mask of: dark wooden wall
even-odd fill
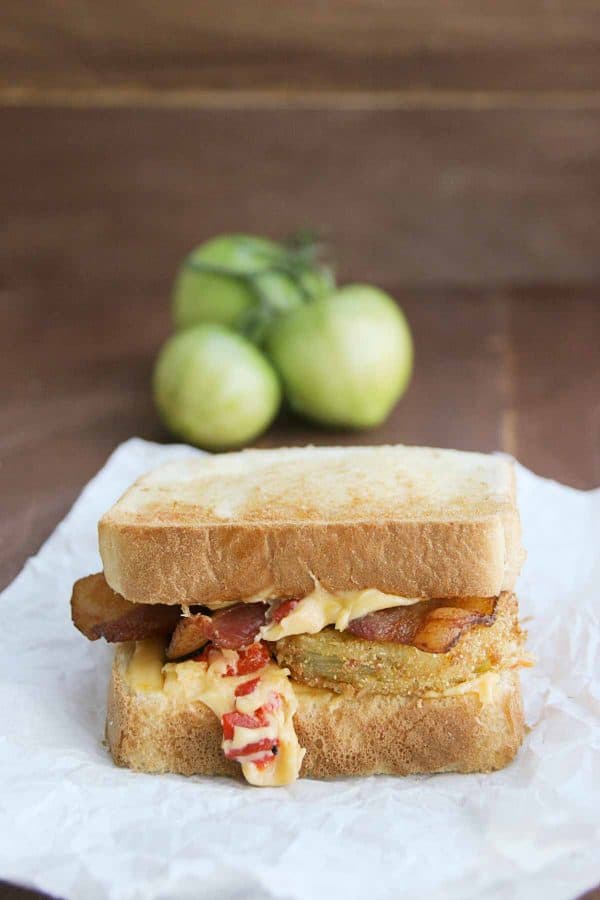
[[[400,280],[408,286],[430,286],[592,282],[600,276],[598,229],[600,218],[600,110],[546,109],[405,109],[181,108],[75,108],[29,107],[4,109],[3,173],[9,176],[5,191],[21,211],[21,222],[6,236],[13,251],[27,256],[31,227],[45,233],[39,251],[68,258],[73,251],[82,265],[88,255],[109,254],[120,271],[144,278],[143,256],[150,238],[160,247],[166,277],[189,246],[219,230],[246,230],[281,234],[300,225],[317,225],[338,251],[341,272],[352,278]],[[77,218],[75,245],[68,239]]]
[[[147,228],[164,229],[165,253],[177,256],[196,240],[220,228],[286,229],[298,223],[317,223],[338,246],[343,270],[366,277],[401,276],[405,284],[469,284],[594,281],[600,273],[596,232],[600,216],[600,7],[594,2],[442,3],[438,0],[399,3],[370,0],[201,3],[189,2],[41,2],[31,4],[5,0],[2,9],[0,91],[5,131],[20,131],[22,148],[14,138],[24,196],[44,205],[36,179],[44,178],[44,189],[64,191],[61,176],[76,194],[93,166],[105,221],[114,221],[113,239],[134,268],[137,257],[131,242],[143,243]]]
[[[145,90],[253,90],[272,92],[332,91],[385,92],[430,90],[441,93],[509,91],[521,95],[531,92],[596,92],[600,75],[600,8],[594,0],[456,0],[227,0],[218,3],[199,0],[65,0],[59,3],[54,0],[3,0],[4,35],[2,46],[7,85],[36,90],[112,87]]]
[[[11,140],[4,176],[18,170],[24,205],[41,216],[52,216],[52,197],[70,191],[99,253],[115,250],[134,271],[149,230],[162,236],[166,263],[173,260],[196,241],[221,228],[284,231],[298,224],[318,224],[338,249],[342,270],[352,277],[401,279],[407,285],[593,284],[600,276],[597,230],[600,217],[600,5],[594,0],[506,0],[498,2],[423,0],[232,0],[220,3],[142,0],[39,0],[35,3],[5,0],[0,11],[0,115]],[[59,241],[70,223],[65,218],[49,240]]]

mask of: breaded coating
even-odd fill
[[[517,599],[513,593],[502,593],[498,599],[496,621],[492,626],[477,626],[464,633],[447,653],[427,653],[412,646],[366,640],[329,628],[317,634],[304,634],[282,639],[275,644],[276,657],[279,664],[288,668],[294,681],[313,687],[324,688],[340,693],[353,693],[360,690],[382,694],[421,695],[428,691],[442,691],[491,670],[510,668],[522,653],[525,636],[519,627]]]

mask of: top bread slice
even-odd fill
[[[315,578],[329,591],[375,588],[387,593],[416,598],[496,595],[513,587],[523,559],[512,464],[502,458],[477,453],[403,446],[283,448],[198,457],[169,463],[140,478],[99,521],[99,541],[106,579],[112,588],[134,603],[210,604],[243,599],[265,590],[272,597],[302,597],[312,590]]]

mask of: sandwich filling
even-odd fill
[[[385,609],[410,606],[418,603],[419,599],[401,597],[384,593],[374,588],[357,591],[345,591],[334,594],[324,588],[316,579],[314,590],[302,599],[284,601],[271,608],[265,624],[260,628],[260,636],[262,640],[277,641],[288,636],[300,634],[316,634],[332,624],[338,632],[345,630],[351,622],[372,613]]]
[[[294,686],[338,692],[364,692],[428,698],[466,692],[478,694],[483,703],[493,688],[496,673],[530,663],[522,651],[523,635],[519,628],[516,599],[509,593],[496,598],[458,598],[442,600],[422,600],[385,594],[375,589],[329,593],[317,581],[312,592],[303,598],[265,599],[264,595],[215,610],[153,604],[132,604],[111,590],[101,573],[78,581],[73,590],[72,607],[74,624],[92,640],[103,637],[112,642],[136,642],[126,677],[131,692],[162,691],[167,698],[192,704],[203,703],[219,718],[223,732],[222,749],[226,758],[238,762],[247,781],[255,785],[285,785],[298,778],[304,753],[295,734],[293,719],[297,704]]]
[[[289,784],[297,779],[304,754],[300,746],[294,729],[293,718],[297,708],[297,700],[289,678],[289,672],[272,662],[267,648],[261,644],[253,644],[246,650],[237,651],[213,649],[206,650],[197,658],[179,663],[165,664],[165,692],[177,693],[182,687],[189,702],[201,702],[208,706],[221,721],[223,733],[222,749],[226,758],[240,763],[243,775],[250,784],[261,786],[279,786]]]

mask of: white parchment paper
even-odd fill
[[[114,767],[102,743],[111,649],[100,642],[89,644],[70,624],[68,600],[73,579],[100,569],[96,540],[96,519],[141,472],[192,451],[188,448],[158,446],[135,439],[121,446],[86,488],[66,518],[0,599],[4,635],[0,660],[0,877],[74,900],[151,900],[295,898],[438,898],[464,900],[471,898],[571,898],[600,880],[600,491],[581,492],[541,479],[519,466],[518,485],[528,559],[519,584],[522,615],[529,618],[530,648],[540,659],[536,668],[522,674],[530,733],[516,762],[504,771],[489,775],[349,779],[330,782],[302,780],[288,789],[254,789],[225,780],[142,775]]]

